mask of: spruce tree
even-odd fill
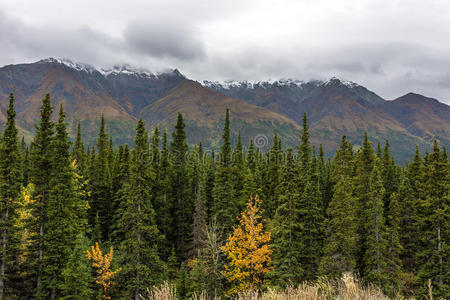
[[[400,289],[402,282],[403,275],[402,270],[401,254],[403,250],[401,243],[401,211],[398,194],[394,192],[391,196],[389,203],[388,216],[388,221],[389,227],[387,228],[388,234],[387,265],[387,270],[389,278],[389,285],[387,288],[390,295],[397,295],[401,293]]]
[[[61,293],[60,288],[64,281],[61,271],[64,267],[70,256],[78,232],[76,208],[78,200],[70,154],[70,145],[66,128],[65,117],[65,113],[60,105],[59,118],[56,127],[56,135],[52,143],[52,169],[50,181],[50,185],[51,189],[48,195],[48,200],[45,212],[45,227],[46,231],[43,237],[43,249],[45,250],[43,258],[42,280],[42,284],[38,292],[38,298],[43,299],[55,299],[61,297]]]
[[[124,232],[121,231],[122,228],[119,225],[121,219],[123,214],[126,202],[128,196],[127,191],[127,187],[129,183],[130,171],[130,153],[128,145],[125,146],[119,156],[118,168],[115,174],[113,184],[113,203],[112,207],[113,213],[113,221],[111,225],[111,240],[115,246],[119,246],[124,237]],[[120,154],[120,148],[119,151]]]
[[[170,186],[171,184],[171,204],[173,220],[171,241],[176,248],[176,253],[179,258],[186,255],[190,241],[190,237],[194,206],[193,201],[189,196],[189,190],[187,174],[187,170],[186,155],[189,149],[186,141],[185,124],[182,115],[178,114],[177,122],[172,137],[172,142],[170,148],[171,160],[172,168]]]
[[[299,237],[302,242],[300,250],[299,260],[304,270],[302,278],[304,280],[313,280],[317,275],[323,241],[323,231],[324,219],[319,187],[318,182],[314,182],[309,175],[309,180],[306,184],[304,191],[299,201],[298,208],[298,220],[299,224],[302,229],[299,233]]]
[[[72,151],[72,158],[76,160],[77,161],[77,165],[80,167],[82,174],[85,174],[85,167],[86,169],[85,160],[85,152],[84,143],[81,134],[81,129],[80,120],[78,120],[76,137],[74,145]]]
[[[245,172],[245,167],[244,156],[242,146],[241,136],[239,132],[238,136],[238,140],[233,152],[232,159],[232,177],[233,183],[234,199],[242,199],[243,188]],[[246,201],[243,202],[239,201],[238,205],[240,206],[238,208],[240,212],[245,206]]]
[[[381,176],[378,165],[375,165],[369,180],[369,191],[363,214],[364,231],[366,235],[364,241],[365,245],[364,246],[365,251],[363,255],[363,262],[364,268],[362,271],[363,279],[367,282],[369,282],[385,288],[388,281],[387,268],[388,247],[387,232],[385,224],[383,204],[384,190]]]
[[[172,206],[173,204],[170,197],[171,195],[171,188],[170,184],[172,171],[169,159],[169,151],[166,131],[164,131],[162,141],[162,146],[159,165],[159,185],[155,208],[156,214],[156,222],[159,230],[164,235],[164,239],[161,243],[160,252],[161,259],[167,260],[173,248],[173,225]]]
[[[16,113],[14,109],[14,97],[12,92],[9,97],[9,106],[7,112],[7,117],[6,128],[1,136],[0,145],[0,227],[0,232],[1,236],[0,245],[0,300],[12,296],[12,282],[14,276],[17,272],[14,261],[19,243],[16,238],[15,229],[14,225],[17,217],[17,205],[21,187],[22,177],[22,168],[21,155],[15,122]]]
[[[356,155],[355,160],[356,167],[354,179],[353,195],[356,197],[357,203],[358,224],[359,222],[358,230],[359,238],[358,269],[361,271],[366,270],[364,258],[364,254],[367,246],[366,239],[368,234],[365,225],[366,221],[364,218],[364,212],[368,209],[367,204],[370,200],[370,179],[374,165],[375,155],[371,143],[368,139],[367,133],[365,133],[362,147]]]
[[[247,156],[246,160],[247,166],[254,174],[256,170],[256,161],[254,143],[252,138],[250,141],[249,147],[247,152]]]
[[[155,213],[151,201],[151,181],[154,175],[150,173],[149,166],[150,162],[148,150],[148,137],[144,122],[140,119],[136,128],[135,146],[132,152],[129,183],[127,186],[127,197],[122,217],[120,221],[120,229],[124,234],[124,239],[121,244],[120,249],[120,265],[124,269],[121,273],[122,279],[122,285],[126,292],[129,298],[139,299],[140,295],[145,292],[146,288],[162,281],[165,270],[165,266],[158,256],[158,243],[161,238],[155,222]]]
[[[319,274],[328,276],[338,278],[345,272],[355,272],[357,259],[356,257],[358,237],[357,232],[357,218],[356,201],[352,194],[352,169],[351,165],[353,160],[351,143],[343,136],[340,146],[336,153],[333,163],[334,169],[333,168],[332,178],[335,183],[333,189],[333,196],[327,210],[327,219],[325,225],[325,233],[326,237],[324,243],[323,256],[320,263]]]
[[[278,137],[277,133],[275,133],[273,145],[268,155],[268,168],[266,176],[266,181],[264,185],[264,195],[265,195],[263,203],[264,207],[263,208],[265,214],[268,218],[272,218],[275,213],[276,208],[278,204],[278,189],[280,173],[282,150],[279,148]]]
[[[305,271],[300,258],[301,255],[300,250],[305,248],[304,242],[301,238],[302,227],[300,217],[301,214],[299,204],[301,195],[298,189],[298,171],[293,154],[292,149],[288,148],[286,156],[286,161],[282,171],[282,179],[279,187],[280,193],[279,204],[275,214],[273,228],[273,241],[272,245],[273,253],[273,259],[272,263],[274,268],[271,274],[272,282],[277,285],[282,286],[292,283],[299,283],[301,280]]]
[[[419,219],[420,199],[415,197],[409,178],[405,177],[399,189],[399,191],[393,194],[391,201],[398,202],[400,213],[399,222],[399,237],[402,248],[400,255],[401,263],[405,273],[405,278],[413,278],[404,284],[408,285],[415,285],[417,270],[416,254],[419,244],[418,240],[419,234]],[[414,295],[405,295],[409,297]]]
[[[52,165],[54,129],[54,124],[51,119],[53,108],[50,102],[50,94],[45,94],[40,111],[41,118],[39,123],[36,127],[36,133],[31,146],[32,151],[31,156],[31,164],[30,181],[35,185],[35,192],[33,196],[36,201],[33,205],[32,212],[33,218],[30,219],[29,229],[33,234],[30,248],[32,253],[27,257],[27,273],[31,278],[27,279],[35,282],[35,286],[39,292],[43,287],[41,282],[43,266],[43,258],[45,255],[45,250],[43,246],[44,238],[46,231],[45,225],[47,221],[46,214],[50,191],[51,187],[50,182],[53,175]]]
[[[301,135],[301,143],[299,147],[298,148],[300,163],[301,171],[301,175],[306,173],[310,160],[311,148],[309,138],[309,129],[306,112],[304,112],[303,119],[303,127]]]
[[[216,170],[215,180],[213,192],[214,199],[213,208],[213,214],[216,218],[218,223],[225,231],[227,233],[231,231],[239,213],[239,206],[238,199],[235,198],[235,193],[233,189],[233,181],[231,161],[231,151],[232,151],[230,139],[230,128],[229,111],[227,108],[222,141],[221,150],[219,156],[219,164]]]
[[[102,234],[102,239],[107,240],[109,236],[109,230],[110,228],[112,199],[111,194],[111,179],[109,161],[108,157],[109,155],[107,135],[105,131],[105,121],[102,114],[99,136],[97,140],[97,154],[94,161],[92,170],[93,172],[90,179],[91,187],[91,204],[89,216],[91,225],[93,224],[97,215],[98,215]]]
[[[69,300],[78,300],[91,299],[93,292],[90,285],[93,280],[90,263],[86,257],[86,251],[89,249],[90,243],[86,236],[82,233],[79,233],[76,238],[74,247],[63,269],[61,270],[63,281],[60,287],[61,291],[61,295],[60,299]]]
[[[205,242],[206,236],[205,238],[206,230],[206,214],[204,202],[204,191],[203,184],[199,182],[199,186],[196,194],[195,203],[195,208],[193,220],[192,231],[192,244],[190,248],[192,255],[190,256],[197,256],[199,252],[203,247]]]
[[[417,254],[420,265],[418,274],[421,281],[423,292],[427,280],[430,279],[433,286],[433,294],[437,297],[447,298],[450,297],[449,255],[450,251],[450,184],[449,165],[444,159],[438,145],[436,139],[433,144],[433,150],[428,157],[428,162],[426,166],[426,194],[420,205],[419,240],[422,247]]]

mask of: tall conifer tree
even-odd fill
[[[60,109],[58,122],[56,126],[56,135],[53,141],[52,154],[52,169],[50,181],[51,188],[45,212],[45,225],[46,231],[43,240],[43,247],[44,249],[42,283],[41,287],[38,291],[38,298],[45,299],[56,299],[62,296],[60,289],[64,281],[61,270],[63,269],[70,256],[78,231],[76,211],[77,201],[77,195],[70,155],[70,144],[67,133],[65,119],[65,115],[61,104]]]
[[[194,207],[193,200],[189,196],[189,188],[187,174],[187,170],[186,155],[189,149],[186,141],[185,124],[182,115],[178,114],[177,122],[173,134],[172,142],[170,147],[172,170],[170,186],[171,184],[171,193],[172,201],[171,208],[173,209],[172,242],[175,247],[176,253],[179,258],[186,255],[190,241],[191,227]]]
[[[358,237],[357,234],[357,213],[355,205],[356,203],[351,191],[352,183],[352,165],[353,159],[351,143],[343,136],[340,146],[336,153],[333,163],[334,167],[332,175],[332,179],[335,183],[333,189],[333,196],[327,210],[327,217],[325,231],[326,236],[324,244],[323,256],[320,263],[319,273],[333,277],[339,277],[345,272],[356,272],[356,254]]]
[[[17,272],[14,262],[14,257],[17,253],[18,242],[15,237],[17,236],[14,231],[15,227],[14,224],[17,217],[17,205],[20,192],[22,177],[22,168],[21,155],[15,122],[16,113],[14,109],[14,97],[12,92],[9,97],[9,106],[7,112],[7,117],[6,128],[1,136],[0,145],[0,232],[1,236],[0,245],[0,300],[13,294],[11,290],[13,277]]]
[[[28,256],[27,273],[32,277],[38,292],[42,288],[41,284],[43,265],[43,257],[45,256],[44,241],[44,237],[46,233],[45,225],[47,221],[46,216],[47,207],[51,188],[50,182],[53,175],[52,162],[54,131],[54,124],[51,119],[53,108],[50,102],[50,95],[46,94],[40,110],[41,118],[39,123],[36,127],[36,134],[31,147],[32,151],[31,156],[32,162],[31,177],[31,181],[35,186],[35,192],[33,196],[35,200],[32,210],[33,218],[31,219],[30,230],[34,232],[32,244],[31,248],[32,254]]]
[[[144,293],[147,287],[158,283],[162,281],[165,270],[165,266],[158,256],[158,243],[161,239],[160,234],[155,221],[155,213],[151,201],[151,186],[154,175],[150,173],[150,159],[148,149],[148,137],[144,122],[140,119],[136,128],[135,146],[132,153],[129,184],[127,184],[127,197],[122,217],[119,224],[124,235],[124,239],[121,244],[120,249],[120,264],[123,268],[122,275],[122,285],[127,292],[129,298],[139,299],[140,295]]]

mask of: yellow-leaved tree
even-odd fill
[[[264,232],[261,217],[261,201],[258,196],[249,198],[246,210],[242,213],[239,219],[239,226],[235,227],[233,233],[229,236],[226,245],[220,248],[226,254],[229,261],[225,266],[225,275],[232,286],[228,293],[233,294],[240,292],[259,290],[264,280],[264,275],[271,270],[270,266],[272,250],[269,247],[271,237],[270,232]]]
[[[113,247],[111,247],[109,253],[103,254],[99,246],[98,242],[96,242],[94,247],[93,245],[90,250],[86,250],[86,255],[88,259],[93,261],[92,266],[96,269],[97,275],[95,278],[96,283],[102,286],[103,290],[103,299],[111,299],[108,295],[108,291],[111,286],[113,282],[113,278],[121,269],[113,271],[111,268],[111,264],[113,257]]]

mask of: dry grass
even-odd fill
[[[339,280],[333,281],[322,278],[314,282],[305,282],[296,287],[289,287],[283,290],[277,290],[269,288],[268,290],[262,293],[258,292],[250,292],[243,293],[233,298],[237,300],[323,300],[327,299],[346,300],[388,300],[389,298],[378,288],[371,285],[367,286],[363,286],[351,275],[346,274]],[[158,300],[176,300],[176,286],[164,282],[164,284],[149,291],[148,296],[141,299]],[[191,296],[191,300],[220,300],[221,298],[210,299],[204,292]],[[223,299],[229,299],[229,297],[223,297]]]

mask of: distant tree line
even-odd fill
[[[0,140],[0,299],[138,299],[148,288],[166,281],[176,283],[179,299],[188,299],[194,292],[203,291],[210,295],[222,295],[256,284],[258,288],[295,286],[303,281],[313,281],[320,277],[339,278],[345,273],[353,273],[365,283],[379,286],[389,296],[426,296],[429,281],[436,297],[450,298],[450,166],[446,150],[435,141],[431,150],[421,155],[418,148],[412,161],[405,167],[395,165],[388,141],[374,149],[366,134],[359,150],[344,136],[333,158],[325,158],[321,145],[317,150],[311,143],[305,114],[297,148],[283,148],[276,132],[269,147],[264,151],[251,140],[246,151],[240,138],[234,143],[230,139],[230,117],[227,109],[220,151],[208,151],[200,145],[188,146],[184,129],[185,123],[180,113],[170,138],[156,127],[149,135],[142,119],[137,122],[134,147],[113,144],[113,137],[107,135],[105,121],[102,116],[96,147],[84,147],[80,125],[74,143],[69,142],[64,109],[59,107],[57,123],[52,121],[53,108],[48,93],[43,100],[34,138],[30,144],[20,141],[15,122],[14,97],[10,94],[6,125]],[[241,266],[250,273],[237,273],[229,266]],[[245,239],[255,242],[254,249],[241,241]],[[243,261],[236,261],[244,252]]]

